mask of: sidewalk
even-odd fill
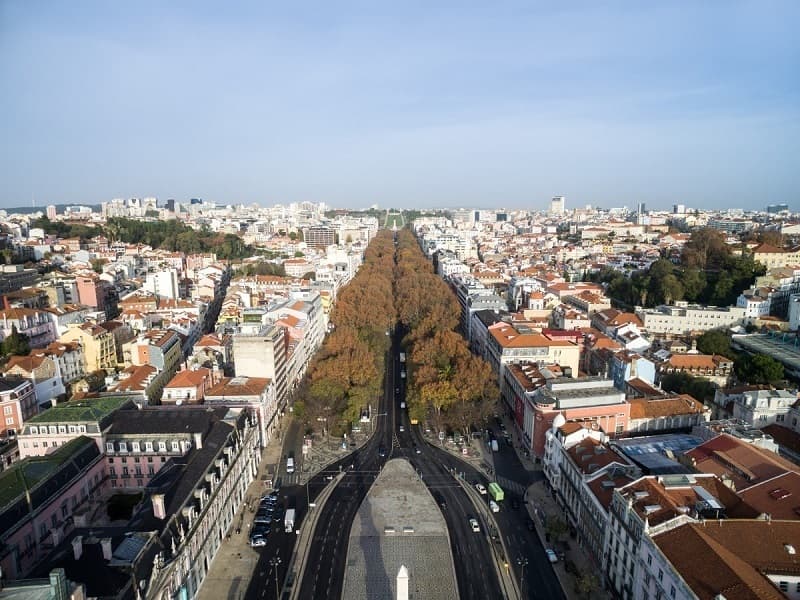
[[[253,514],[248,509],[248,505],[255,505],[266,489],[265,482],[271,477],[270,472],[274,472],[275,465],[280,463],[284,436],[291,419],[284,417],[273,437],[262,451],[262,458],[257,475],[249,486],[244,501],[237,511],[231,526],[215,555],[208,572],[197,594],[198,600],[217,600],[221,599],[236,600],[243,598],[253,576],[261,553],[249,546],[249,532]],[[258,576],[267,576],[264,572]]]
[[[511,438],[513,447],[520,461],[530,476],[530,481],[521,483],[526,484],[525,498],[525,507],[533,521],[542,544],[546,548],[552,548],[552,544],[546,540],[546,527],[547,519],[561,518],[566,521],[566,517],[558,506],[547,488],[546,481],[542,474],[542,466],[536,464],[534,458],[525,455],[515,424],[505,415],[503,419]],[[569,547],[565,554],[565,558],[552,566],[567,600],[586,600],[577,590],[577,584],[581,573],[594,574],[598,583],[598,589],[591,594],[592,600],[605,600],[610,598],[606,592],[600,589],[601,575],[583,550],[574,540],[568,539]],[[466,457],[452,444],[443,444],[431,436],[425,436],[430,443],[447,451],[484,472],[490,479],[494,479],[494,453],[480,440],[470,440],[470,454]],[[575,566],[575,573],[567,573],[566,568],[567,561]]]
[[[586,596],[579,592],[578,583],[582,574],[595,575],[598,589],[592,592],[590,598],[597,600],[605,600],[611,597],[601,589],[602,576],[586,553],[574,540],[568,539],[569,548],[565,552],[564,559],[554,564],[553,568],[567,600],[585,600]],[[547,520],[559,518],[566,522],[567,518],[550,493],[544,476],[541,476],[527,486],[525,494],[525,507],[534,524],[542,545],[546,548],[553,548],[553,544],[547,541],[546,530]],[[509,418],[503,417],[507,430],[511,435],[513,447],[522,464],[531,475],[542,472],[542,466],[536,464],[532,457],[525,456],[516,426]],[[567,572],[567,562],[575,567],[573,572]]]

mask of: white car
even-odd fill
[[[553,550],[548,548],[549,549],[545,549],[546,554],[548,559],[551,563],[555,563],[558,562],[558,558],[556,554]]]
[[[481,495],[485,495],[487,494],[487,490],[486,489],[481,483],[477,483],[475,486],[477,490]]]
[[[400,425],[399,428],[399,432],[404,432],[405,430],[403,425]]]
[[[490,500],[489,503],[490,510],[494,513],[498,513],[500,509],[499,505],[493,500]]]
[[[405,409],[406,407],[406,403],[403,401],[401,401],[400,406],[401,409]]]
[[[473,532],[480,532],[480,527],[478,521],[474,518],[470,518],[469,521],[471,528]]]

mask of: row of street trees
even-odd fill
[[[452,291],[433,271],[431,264],[422,253],[413,235],[407,228],[398,233],[397,261],[394,280],[399,322],[409,331],[403,343],[408,352],[408,381],[407,402],[410,417],[418,419],[432,418],[440,429],[444,427],[467,434],[471,426],[481,422],[493,412],[498,393],[495,377],[489,365],[481,358],[471,353],[464,338],[454,330],[458,325],[459,306]]]
[[[340,435],[348,429],[349,423],[357,421],[361,413],[370,403],[374,404],[381,392],[386,353],[390,342],[387,332],[393,327],[396,315],[392,291],[392,274],[394,263],[394,247],[391,231],[380,231],[366,250],[363,264],[354,278],[339,294],[330,321],[333,328],[311,365],[295,405],[295,415],[305,420],[307,426],[314,426],[321,419],[333,435]]]

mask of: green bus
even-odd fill
[[[501,487],[495,482],[491,482],[488,486],[488,491],[494,501],[498,502],[504,500],[504,493]]]

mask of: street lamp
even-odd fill
[[[520,555],[517,559],[517,563],[520,567],[520,595],[524,597],[524,587],[525,569],[529,563],[528,558]]]
[[[276,591],[276,600],[279,600],[279,596],[278,577],[278,568],[282,561],[280,557],[276,554],[273,558],[270,559],[269,564],[274,568]]]

